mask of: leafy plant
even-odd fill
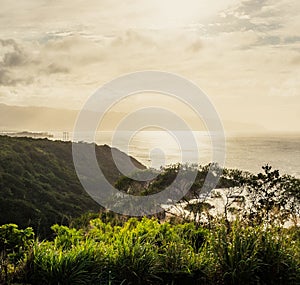
[[[29,227],[25,229],[18,229],[18,226],[14,224],[8,224],[0,226],[0,277],[4,282],[8,282],[11,278],[10,274],[15,272],[16,268],[22,259],[26,254],[30,247],[33,243],[34,235],[33,229]]]

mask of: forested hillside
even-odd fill
[[[32,226],[39,235],[46,236],[49,234],[51,225],[55,223],[68,223],[69,219],[79,216],[88,211],[97,211],[101,208],[95,201],[90,198],[81,185],[76,175],[72,159],[72,142],[52,141],[45,139],[17,138],[13,138],[5,136],[0,136],[0,224],[11,223],[16,223],[21,227]],[[111,155],[111,147],[106,146],[96,146],[96,153],[99,164],[107,178],[113,184],[121,174],[114,164]],[[145,167],[132,158],[135,165],[141,168]],[[121,159],[126,157],[124,153],[118,152]]]

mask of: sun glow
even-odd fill
[[[237,1],[233,0],[225,0],[221,2],[216,0],[209,1],[209,2],[201,0],[189,0],[185,1],[179,0],[165,0],[163,1],[155,0],[151,1],[151,5],[152,11],[151,15],[152,20],[154,19],[156,20],[152,22],[155,27],[159,28],[176,28],[184,26],[191,25],[198,23],[205,22],[209,18],[215,15],[223,9]]]

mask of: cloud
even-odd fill
[[[188,46],[187,51],[189,52],[196,53],[202,50],[203,46],[203,42],[199,39],[198,39],[194,41]]]
[[[293,57],[290,61],[291,64],[294,65],[300,66],[300,55]]]
[[[300,36],[292,36],[288,37],[285,37],[284,39],[284,43],[288,44],[299,43],[300,43]]]
[[[10,85],[14,85],[14,83],[10,76],[9,72],[5,69],[0,67],[0,85],[4,85],[5,86]]]
[[[276,45],[280,45],[282,42],[280,37],[276,36],[270,36],[266,35],[265,37],[265,35],[260,37],[259,38],[255,44],[255,45],[259,46],[266,45],[271,45],[275,46]]]
[[[298,93],[300,87],[296,82],[300,62],[299,55],[300,41],[298,32],[300,24],[300,5],[298,0],[213,0],[208,2],[193,0],[184,2],[177,0],[160,1],[134,0],[121,1],[113,0],[74,0],[72,3],[66,0],[57,1],[31,0],[18,2],[2,0],[0,15],[0,39],[0,92],[5,95],[0,100],[16,103],[54,106],[63,104],[78,109],[88,96],[104,83],[121,74],[146,69],[162,70],[177,73],[194,81],[216,102],[216,107],[224,110],[224,116],[232,116],[232,111],[246,117],[249,109],[259,102],[271,101],[267,95],[273,95],[274,109],[281,109],[280,101],[291,100],[300,103]],[[296,109],[300,105],[294,104],[290,107]]]
[[[22,53],[14,51],[15,52],[10,52],[5,54],[3,60],[2,64],[5,66],[10,67],[8,66],[14,67],[12,66],[17,66],[21,65],[25,62],[26,58]]]
[[[20,52],[20,49],[18,45],[15,40],[11,39],[0,39],[0,44],[4,47],[8,46],[12,46],[15,50],[19,50]]]
[[[8,51],[4,53],[2,61],[0,61],[0,66],[5,67],[10,67],[17,66],[23,64],[26,60],[26,56],[20,46],[12,39],[8,39],[6,40],[0,39],[0,45],[4,48],[9,48],[10,51]]]
[[[0,87],[1,85],[6,86],[15,86],[21,84],[29,84],[33,82],[33,77],[29,76],[23,77],[21,78],[16,76],[11,72],[7,69],[3,68],[0,67]]]
[[[7,86],[15,86],[19,84],[28,84],[33,81],[32,77],[27,75],[22,77],[18,76],[18,68],[24,66],[27,60],[27,56],[22,48],[15,40],[11,39],[0,39],[0,48],[2,51],[2,60],[0,60],[0,85]]]
[[[48,65],[44,71],[47,74],[64,73],[69,73],[70,71],[70,69],[66,67],[55,63],[52,63]]]
[[[294,77],[289,78],[280,84],[276,84],[275,86],[270,88],[269,96],[284,97],[291,97],[300,96],[300,73],[298,72],[299,73],[292,76]]]
[[[17,42],[12,39],[0,39],[0,85],[5,86],[28,85],[40,80],[42,76],[61,74],[66,74],[70,73],[73,59],[72,56],[72,52],[69,47],[75,47],[77,42],[73,42],[70,44],[66,43],[66,45],[62,44],[61,45],[62,39],[56,40],[57,45],[46,44],[30,43],[22,41]]]

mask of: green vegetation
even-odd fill
[[[297,225],[297,220],[300,216],[300,179],[287,175],[280,175],[278,170],[272,170],[272,167],[268,165],[262,167],[263,171],[257,174],[253,174],[248,172],[235,169],[221,169],[215,164],[211,164],[204,166],[176,164],[163,168],[158,172],[157,170],[142,170],[136,173],[131,177],[120,176],[115,185],[120,191],[135,195],[147,195],[157,193],[161,191],[172,184],[177,175],[182,169],[186,172],[197,171],[196,179],[191,186],[188,175],[182,177],[181,181],[173,187],[172,191],[178,191],[178,185],[189,184],[190,189],[180,202],[187,202],[185,209],[194,214],[194,218],[198,214],[205,213],[209,221],[213,221],[209,214],[209,210],[215,206],[209,204],[205,199],[205,192],[213,189],[213,186],[204,184],[206,176],[219,176],[220,178],[215,188],[227,189],[224,214],[223,217],[228,224],[229,220],[229,212],[233,212],[238,216],[247,220],[251,225],[270,224],[275,223],[282,226],[287,220],[292,220]],[[134,178],[151,171],[156,174],[155,178],[143,183]],[[233,206],[234,202],[239,202],[243,206],[237,209]],[[219,194],[215,194],[215,198],[221,197],[220,191]],[[199,202],[190,202],[197,198]],[[194,222],[203,223],[199,219]],[[179,217],[186,221],[183,217]]]
[[[15,138],[0,135],[0,224],[13,223],[17,224],[22,228],[30,226],[34,229],[39,236],[45,237],[51,234],[50,228],[54,223],[67,224],[71,218],[77,217],[88,211],[98,212],[100,207],[84,190],[79,181],[76,175],[72,159],[72,146],[70,142],[52,141],[45,139]],[[108,180],[113,183],[120,177],[120,173],[113,163],[110,146],[96,146],[96,154],[100,165]],[[134,164],[141,168],[145,168],[135,160],[133,160]],[[119,152],[119,156],[126,155]]]
[[[57,237],[52,241],[33,241],[30,233],[26,235],[27,239],[18,239],[9,248],[18,254],[19,259],[4,259],[7,263],[6,272],[1,265],[2,282],[24,282],[28,284],[174,284],[299,284],[300,280],[300,228],[287,229],[276,227],[250,226],[239,220],[235,221],[229,230],[221,220],[215,222],[214,228],[210,230],[203,227],[196,227],[194,223],[173,224],[155,219],[144,218],[140,221],[133,218],[125,222],[121,226],[103,222],[100,218],[89,221],[89,227],[84,230],[55,225],[52,229]],[[8,244],[15,239],[15,235],[7,235]],[[26,246],[22,244],[31,244],[30,248]],[[1,231],[9,230],[2,227]],[[7,226],[16,229],[14,225]],[[26,229],[28,233],[32,230]]]
[[[111,150],[108,146],[96,146],[96,152],[99,164],[109,181],[122,191],[135,195],[147,195],[159,192],[172,183],[180,170],[184,170],[187,175],[183,175],[179,184],[190,183],[190,190],[181,201],[187,203],[185,208],[196,216],[205,213],[207,220],[190,220],[186,217],[168,217],[164,214],[158,217],[131,218],[104,211],[99,211],[99,207],[83,190],[77,178],[72,162],[71,143],[19,138],[0,137],[0,206],[1,212],[0,225],[0,284],[9,284],[55,285],[64,284],[101,284],[105,285],[130,284],[200,284],[239,285],[300,284],[300,228],[297,222],[300,212],[300,179],[286,175],[280,175],[278,170],[274,170],[268,165],[264,166],[262,172],[256,175],[238,170],[220,169],[217,165],[193,166],[176,164],[159,170],[146,169],[134,159],[133,162],[142,170],[136,173],[130,178],[122,177],[112,161]],[[208,213],[213,207],[207,200],[196,200],[196,204],[189,201],[201,197],[206,175],[216,176],[221,175],[217,188],[227,188],[225,210],[221,215],[212,216]],[[154,172],[157,176],[145,182],[135,181],[135,176],[146,175]],[[190,170],[197,174],[193,185],[188,180]],[[239,209],[233,209],[233,201],[243,204],[245,199],[247,203]],[[214,193],[215,199],[220,199],[223,193]],[[228,218],[231,212],[235,212],[235,220]],[[288,220],[292,226],[288,228],[282,227]],[[176,184],[173,191],[180,190]],[[120,157],[126,155],[120,152]]]

